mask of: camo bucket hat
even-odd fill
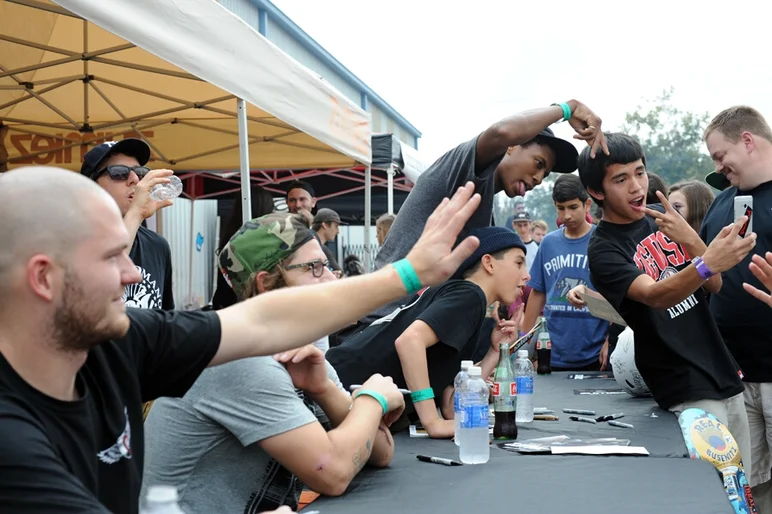
[[[307,242],[313,239],[313,235],[309,228],[295,215],[284,213],[272,213],[249,221],[244,224],[221,250],[218,261],[219,267],[226,281],[238,296],[242,297],[252,277],[261,271],[269,271]]]

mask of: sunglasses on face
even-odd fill
[[[307,270],[310,269],[314,277],[318,278],[322,277],[325,267],[329,268],[329,262],[317,259],[312,261],[285,266],[284,269],[288,271],[292,269],[300,269],[302,268]]]
[[[134,171],[140,181],[150,170],[150,168],[143,166],[138,166],[112,165],[105,168],[96,174],[96,178],[107,172],[112,180],[121,181],[127,180],[131,172]]]

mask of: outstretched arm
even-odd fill
[[[302,346],[349,325],[382,305],[405,296],[406,288],[392,264],[376,272],[343,280],[308,286],[287,288],[260,295],[218,312],[222,329],[220,348],[210,364],[215,365],[246,357],[273,354]],[[462,262],[480,244],[476,238],[470,236],[453,249],[457,237],[480,203],[480,195],[473,195],[474,185],[470,182],[458,190],[451,200],[445,199],[428,219],[423,234],[406,258],[415,271],[421,285],[433,285],[447,280]],[[304,312],[304,323],[298,323],[296,312]],[[335,305],[336,309],[320,309],[319,305]]]

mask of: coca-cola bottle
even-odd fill
[[[500,352],[498,364],[494,376],[494,381],[492,393],[495,419],[493,433],[494,439],[517,439],[516,408],[516,383],[514,373],[509,355],[509,343],[503,341],[500,345]]]
[[[547,326],[547,322],[545,318],[541,316],[540,321],[541,325],[538,333],[536,346],[537,354],[537,374],[543,375],[551,373],[551,342]]]

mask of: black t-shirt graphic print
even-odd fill
[[[659,231],[653,219],[648,216],[633,223],[622,225],[601,221],[590,241],[588,251],[592,283],[620,314],[635,333],[635,357],[636,365],[660,406],[669,408],[681,403],[703,399],[725,399],[743,392],[739,369],[726,347],[710,314],[704,292],[701,288],[678,303],[666,309],[659,310],[627,298],[629,287],[640,275],[646,274],[656,281],[664,280],[692,265],[690,256],[681,246]]]

